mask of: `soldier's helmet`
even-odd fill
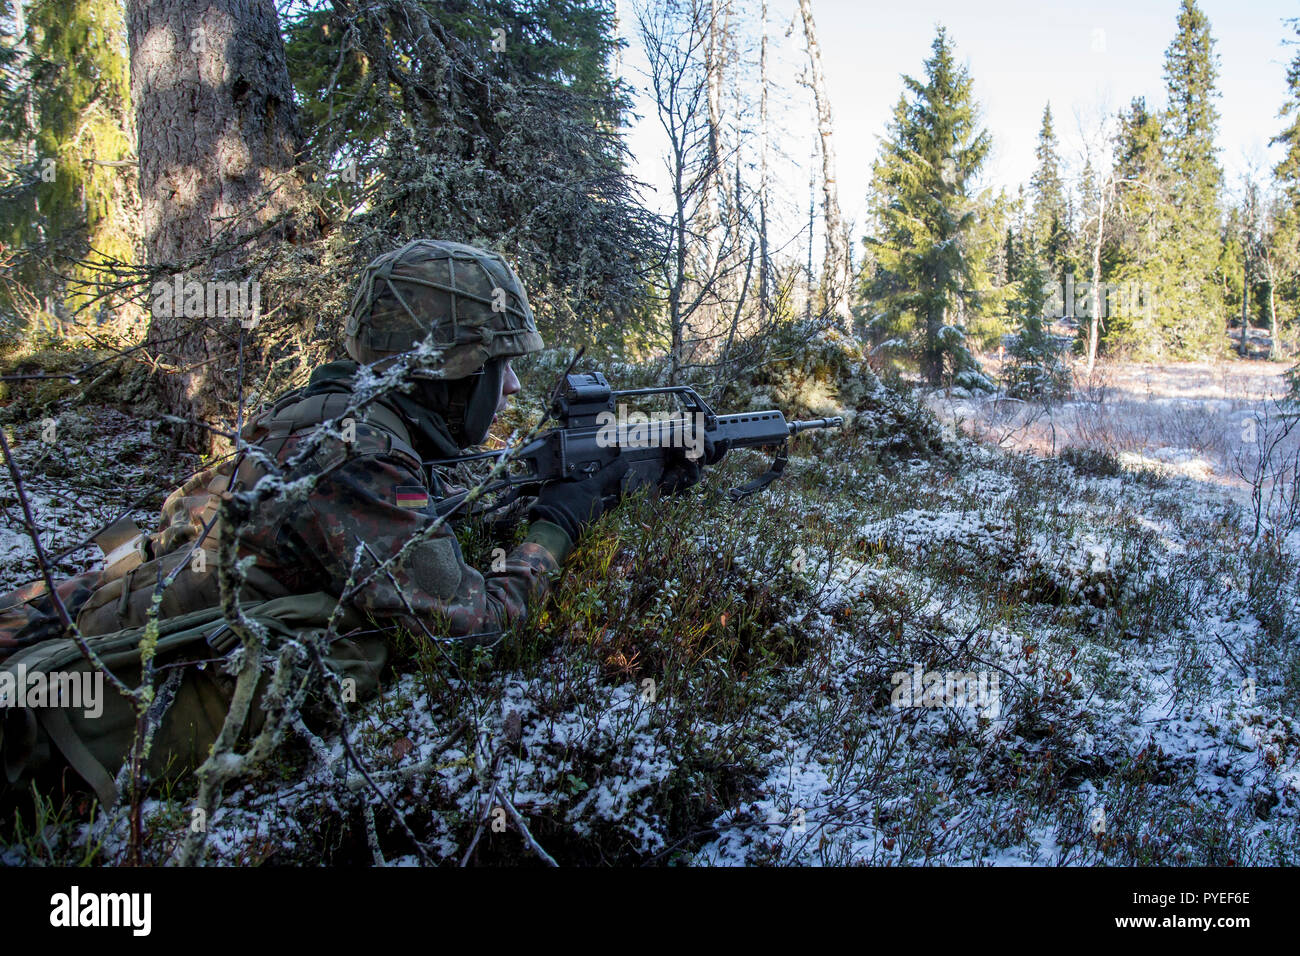
[[[455,380],[474,374],[493,358],[508,359],[544,348],[522,283],[501,255],[456,242],[418,238],[369,262],[362,274],[346,325],[346,352],[357,362],[369,365],[411,350],[431,334],[442,356],[422,373],[436,379]]]

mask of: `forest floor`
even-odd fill
[[[973,396],[940,391],[928,395],[928,404],[943,422],[1005,450],[1052,456],[1067,448],[1101,450],[1117,456],[1126,466],[1186,475],[1248,496],[1260,445],[1284,426],[1282,401],[1288,393],[1287,364],[1262,361],[1232,361],[1217,363],[1100,363],[1090,378],[1082,365],[1075,368],[1077,386],[1071,394],[1052,404],[1022,402],[1000,396]],[[1272,451],[1279,456],[1294,450],[1300,438],[1289,433]]]
[[[296,736],[258,773],[231,790],[209,825],[210,860],[224,863],[461,862],[501,863],[537,860],[523,833],[562,864],[1293,864],[1300,855],[1300,621],[1297,542],[1289,527],[1257,535],[1245,478],[1231,468],[1260,446],[1242,442],[1243,421],[1263,412],[1282,369],[1254,362],[1240,367],[1124,367],[1046,413],[939,395],[924,396],[943,426],[917,400],[879,390],[840,433],[800,437],[783,480],[738,506],[721,491],[765,467],[758,454],[734,453],[693,493],[660,502],[638,499],[604,519],[580,546],[550,600],[495,651],[451,654],[405,639],[384,694],[354,714],[350,738],[371,780],[355,772],[338,733]],[[144,427],[105,407],[82,406],[67,415],[57,457],[40,440],[40,421],[12,422],[10,431],[53,548],[75,543],[169,472]],[[50,808],[45,831],[0,833],[4,862],[94,859],[121,860],[128,832],[121,813],[87,824],[76,807]],[[182,784],[146,804],[147,860],[166,861],[187,831],[193,787]],[[12,586],[34,576],[10,486],[1,485],[0,584]],[[487,565],[487,544],[470,528],[462,537],[468,561]]]

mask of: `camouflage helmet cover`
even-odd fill
[[[521,282],[501,255],[464,244],[443,240],[417,239],[372,260],[363,271],[346,325],[346,351],[351,358],[363,364],[381,361],[411,350],[432,333],[434,344],[443,349],[440,358],[425,372],[433,377],[452,380],[472,375],[493,358],[509,358],[540,350],[543,344]]]

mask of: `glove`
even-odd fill
[[[686,449],[671,449],[666,458],[666,467],[659,483],[660,492],[667,495],[680,494],[697,483],[702,479],[704,464],[715,464],[720,458],[712,438],[701,430],[703,449],[701,456],[692,459],[686,455]]]
[[[564,530],[572,542],[576,542],[588,525],[597,520],[606,510],[605,498],[617,496],[621,482],[629,467],[628,462],[621,456],[583,481],[560,481],[545,485],[529,511],[529,519],[548,521]]]

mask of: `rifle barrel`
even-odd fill
[[[792,436],[809,429],[842,427],[843,423],[843,417],[835,416],[812,420],[793,421],[789,423],[789,434]]]

